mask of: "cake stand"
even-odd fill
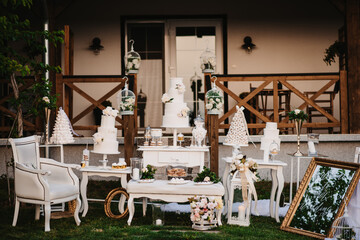
[[[111,155],[120,154],[120,152],[109,152],[111,153],[107,152],[109,153],[103,152],[98,152],[93,150],[90,152],[98,154],[102,154],[103,155],[103,159],[98,161],[102,163],[102,168],[105,169],[107,168],[107,164],[108,160],[107,155]]]
[[[242,154],[241,147],[246,147],[249,145],[247,144],[239,144],[227,143],[223,143],[224,146],[232,146],[233,148],[232,153],[232,157],[234,157],[240,154]]]

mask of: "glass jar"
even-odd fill
[[[152,216],[153,224],[157,226],[161,226],[164,225],[164,211],[162,211],[163,204],[153,203],[152,206]]]
[[[130,175],[133,180],[139,180],[141,179],[143,164],[143,159],[141,158],[130,158],[131,170],[131,171]]]

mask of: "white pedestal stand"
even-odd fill
[[[232,146],[233,148],[232,153],[232,157],[234,157],[240,154],[242,154],[241,147],[246,147],[249,145],[247,144],[237,144],[223,143],[224,146]]]
[[[92,153],[101,154],[103,155],[103,159],[98,161],[102,163],[102,168],[104,169],[108,168],[107,167],[108,160],[107,155],[111,155],[120,154],[120,152],[105,153],[103,152],[97,152],[93,150],[92,152],[91,150]]]

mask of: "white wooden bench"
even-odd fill
[[[218,183],[210,185],[197,185],[192,181],[182,185],[175,185],[169,184],[167,180],[157,180],[151,183],[140,183],[134,180],[130,180],[127,186],[127,191],[129,195],[128,205],[129,209],[129,214],[128,225],[130,225],[135,211],[134,203],[134,199],[139,198],[143,198],[143,215],[146,216],[146,197],[155,200],[161,200],[167,202],[187,202],[189,197],[200,196],[214,197],[217,199],[221,199],[225,192],[225,190],[222,183]],[[221,221],[221,217],[222,209],[217,211],[217,221],[219,226],[222,225]]]

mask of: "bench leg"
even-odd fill
[[[130,194],[130,197],[128,201],[129,215],[128,221],[127,222],[130,227],[132,219],[133,218],[135,209],[134,204],[134,200],[132,196]]]
[[[143,206],[142,204],[143,210],[143,216],[146,216],[147,206],[147,199],[145,196],[143,199]]]

